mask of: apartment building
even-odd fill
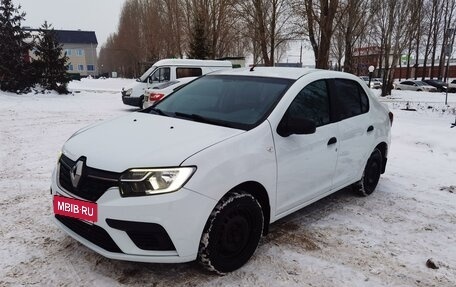
[[[55,30],[59,42],[63,44],[63,50],[69,59],[68,62],[68,73],[78,73],[82,76],[94,75],[98,75],[97,66],[97,48],[98,42],[94,31],[82,31],[78,30],[76,31],[66,30]]]
[[[54,30],[58,40],[63,46],[63,51],[69,59],[68,62],[68,73],[80,74],[81,76],[98,75],[97,64],[97,46],[98,44],[96,35],[94,31],[68,30]],[[37,35],[40,30],[26,27],[23,29],[31,32],[32,36]],[[35,56],[31,50],[29,55],[33,60]]]

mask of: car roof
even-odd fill
[[[232,67],[232,63],[229,61],[207,60],[184,59],[164,59],[158,61],[153,65],[156,66],[177,66],[175,65],[184,66],[191,66],[210,67]]]
[[[345,78],[361,80],[354,75],[342,72],[326,70],[306,68],[284,67],[254,67],[253,70],[250,68],[240,68],[228,70],[222,70],[213,72],[208,75],[232,75],[245,76],[260,77],[279,78],[296,80],[306,75],[313,73],[320,73],[331,76]]]

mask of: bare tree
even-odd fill
[[[391,92],[394,74],[394,70],[396,67],[412,33],[413,29],[413,25],[409,25],[412,18],[411,12],[413,4],[412,0],[405,0],[401,1],[391,0],[381,1],[372,1],[373,21],[380,38],[384,70],[383,77],[382,96],[389,95]]]
[[[445,52],[449,43],[451,36],[449,33],[450,29],[456,22],[455,16],[456,0],[444,0],[443,3],[444,11],[443,15],[442,30],[443,30],[442,41],[443,45],[441,45],[441,49],[440,53],[439,62],[438,79],[440,80],[443,78],[445,69]]]
[[[343,29],[345,46],[344,51],[345,51],[344,58],[345,56],[344,65],[344,71],[351,73],[355,73],[355,68],[353,65],[353,52],[355,44],[366,31],[366,28],[368,24],[369,14],[369,1],[365,0],[347,0],[346,9],[341,12],[346,12],[342,16],[342,20],[339,26]]]
[[[283,0],[251,0],[247,1],[240,1],[235,5],[238,19],[242,19],[245,30],[245,37],[251,39],[255,62],[259,55],[266,66],[273,66],[276,55],[276,51],[280,45],[284,45],[288,38],[287,24],[291,16],[289,12],[289,1]]]
[[[329,56],[332,36],[334,32],[335,21],[337,24],[340,19],[335,19],[340,5],[339,0],[297,0],[293,2],[293,9],[295,12],[296,19],[295,23],[298,23],[298,29],[301,30],[297,32],[308,37],[312,47],[315,57],[315,61],[316,67],[325,69],[328,68]],[[299,25],[300,22],[305,24],[303,25]],[[339,15],[344,15],[342,11]]]

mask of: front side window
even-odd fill
[[[248,130],[256,126],[265,120],[282,96],[294,81],[289,79],[246,76],[211,75],[200,78],[184,86],[155,106],[155,109],[145,110],[146,112],[157,113],[157,110],[168,116],[178,117],[190,120],[204,122],[212,124]]]
[[[337,111],[338,119],[341,120],[359,115],[365,113],[369,110],[369,102],[366,93],[358,83],[354,81],[346,79],[334,79],[334,90],[336,106]]]
[[[300,92],[293,101],[287,111],[290,116],[301,117],[311,120],[315,123],[317,127],[325,125],[330,123],[330,105],[327,84],[325,80],[318,80],[308,85],[303,89]]]
[[[156,70],[151,76],[151,81],[154,82],[166,82],[170,80],[170,68],[168,67],[164,67]]]
[[[197,77],[202,75],[202,69],[200,68],[177,68],[176,71],[176,77],[177,79],[185,77]]]

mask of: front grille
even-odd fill
[[[125,231],[130,238],[138,248],[145,250],[162,251],[176,251],[175,247],[165,229],[161,225],[153,223],[140,222],[126,221],[111,219],[106,219],[107,224],[112,228],[120,230]]]
[[[59,215],[55,215],[56,219],[67,227],[74,232],[92,243],[110,252],[123,253],[106,231],[102,228],[96,225],[91,225],[74,218]]]
[[[60,163],[59,176],[59,183],[62,188],[71,193],[81,198],[94,202],[98,200],[109,188],[118,186],[118,181],[120,177],[120,173],[109,172],[85,166],[85,163],[83,167],[82,175],[76,188],[73,186],[70,175],[71,169],[77,163],[64,155],[62,155],[59,162]]]

